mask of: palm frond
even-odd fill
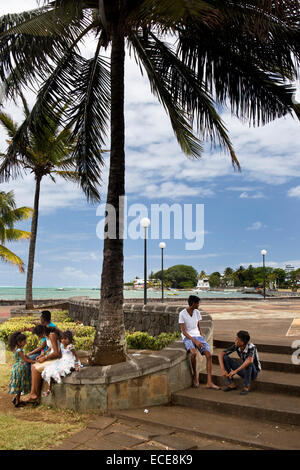
[[[194,134],[188,118],[184,113],[183,109],[175,102],[172,95],[172,91],[169,87],[169,84],[162,80],[158,72],[157,66],[158,64],[154,56],[151,42],[149,47],[149,39],[133,33],[128,39],[133,48],[137,62],[144,66],[150,82],[152,92],[156,95],[169,115],[172,127],[178,141],[178,142],[184,153],[194,157],[199,157],[203,150],[199,140]]]
[[[16,133],[18,128],[18,124],[15,122],[13,120],[7,113],[1,111],[0,114],[0,123],[2,126],[6,131],[10,138],[13,138]]]
[[[13,228],[11,229],[7,229],[6,232],[6,240],[9,242],[23,240],[27,240],[31,238],[31,232],[21,230]]]
[[[16,158],[18,154],[26,155],[26,151],[30,146],[30,134],[34,134],[38,138],[42,138],[47,130],[57,119],[57,107],[60,102],[60,109],[63,109],[71,94],[76,83],[78,70],[83,60],[74,50],[79,41],[94,27],[90,24],[83,32],[65,52],[58,65],[52,72],[41,88],[37,96],[36,102],[29,115],[18,129],[8,148],[6,158],[2,163],[0,169],[0,181],[7,181],[11,178],[16,178],[21,174],[21,170]]]
[[[45,80],[55,67],[62,59],[67,49],[71,47],[77,37],[81,35],[91,22],[90,15],[87,11],[80,15],[76,16],[74,20],[64,26],[64,35],[59,34],[48,36],[40,36],[25,34],[13,34],[12,32],[15,27],[21,28],[23,24],[33,20],[38,23],[44,12],[44,8],[39,8],[34,10],[13,15],[6,15],[0,18],[0,78],[3,83],[6,97],[15,99],[23,88],[34,87],[41,80]]]
[[[274,119],[294,112],[299,118],[299,107],[294,103],[293,98],[296,89],[286,82],[297,78],[297,71],[294,52],[299,48],[299,38],[297,47],[296,31],[286,26],[282,26],[279,21],[270,20],[269,33],[267,37],[260,37],[255,27],[249,32],[250,24],[241,18],[240,22],[233,20],[234,16],[227,16],[223,27],[217,30],[208,28],[199,22],[189,23],[179,31],[179,35],[177,55],[181,58],[185,65],[192,69],[199,79],[203,81],[207,90],[215,95],[220,104],[230,103],[231,111],[237,115],[247,119],[255,125],[264,124]]]
[[[96,52],[93,58],[82,62],[81,67],[78,72],[77,84],[73,94],[77,97],[78,104],[69,108],[68,113],[74,126],[73,137],[76,141],[75,147],[72,155],[76,161],[76,169],[80,178],[80,184],[88,199],[97,201],[100,197],[97,187],[101,181],[101,168],[103,165],[102,148],[104,144],[109,125],[110,111],[110,71],[107,61],[99,56],[101,40],[98,43]]]
[[[52,173],[61,177],[66,181],[76,183],[80,182],[80,179],[78,173],[75,171],[70,171],[64,170],[66,171],[61,170],[52,171],[54,172]]]
[[[26,220],[31,217],[32,217],[33,213],[34,212],[32,208],[24,206],[25,207],[20,207],[13,210],[12,212],[12,216],[14,220],[14,222],[18,222],[21,221]]]
[[[34,11],[36,15],[25,16],[24,20],[20,23],[8,28],[2,32],[3,36],[8,35],[23,34],[37,36],[65,35],[69,34],[68,28],[73,21],[78,19],[79,14],[82,9],[82,1],[76,2],[69,0],[63,3],[65,5],[55,8],[51,7],[50,5],[46,5]]]
[[[216,110],[216,105],[211,96],[204,87],[192,70],[187,67],[173,52],[166,43],[161,42],[153,33],[150,33],[151,40],[148,39],[148,47],[152,50],[152,54],[156,58],[157,70],[163,81],[167,82],[172,94],[173,100],[179,105],[190,118],[192,123],[196,122],[198,134],[204,139],[209,139],[214,144],[218,144],[230,153],[233,166],[239,167],[239,163],[235,153],[223,122]]]
[[[6,247],[2,245],[0,245],[0,258],[3,262],[18,266],[20,272],[23,273],[25,272],[25,267],[24,263],[21,258],[20,258],[10,250]]]

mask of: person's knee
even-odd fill
[[[197,353],[196,349],[191,349],[190,352],[191,358],[192,360],[196,358]]]
[[[211,359],[212,357],[212,356],[211,352],[206,350],[204,353],[204,355],[205,355],[207,359]]]

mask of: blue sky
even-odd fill
[[[267,264],[282,267],[288,264],[300,267],[299,243],[300,165],[300,140],[299,123],[289,117],[279,120],[261,128],[254,129],[233,118],[226,109],[222,116],[227,126],[242,168],[242,173],[234,172],[228,155],[214,151],[207,144],[202,159],[190,162],[181,152],[164,111],[151,94],[148,83],[141,75],[134,61],[127,58],[126,69],[126,188],[128,204],[141,203],[148,207],[152,204],[205,204],[204,246],[201,250],[191,251],[185,250],[186,240],[166,240],[165,265],[184,264],[192,265],[199,271],[203,269],[207,272],[222,271],[226,267],[261,263],[260,249],[267,249]],[[35,287],[58,286],[100,286],[103,242],[96,237],[96,228],[100,218],[96,214],[96,206],[89,206],[78,187],[61,181],[56,184],[46,180],[42,183],[41,204],[34,282]],[[131,280],[137,275],[143,278],[143,240],[125,240],[125,281]],[[34,182],[29,174],[24,179],[1,185],[1,190],[14,189],[18,205],[33,205]],[[5,264],[0,264],[0,285],[25,286],[25,276],[18,273],[16,269]],[[160,252],[157,238],[148,242],[148,268],[154,271],[160,269]],[[24,1],[14,0],[7,6],[0,6],[0,14],[24,10]],[[8,245],[27,263],[28,242]],[[8,105],[4,108],[20,121],[23,115],[17,107]],[[105,202],[108,167],[103,174],[102,198]],[[5,151],[5,134],[0,130],[0,150]],[[89,57],[94,45],[89,42],[84,53]],[[29,9],[35,6],[35,1],[28,0],[25,7]],[[29,229],[29,223],[22,224],[23,229]],[[33,102],[33,96],[28,94],[29,101]]]

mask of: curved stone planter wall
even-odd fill
[[[162,350],[147,352],[137,351],[133,354],[130,353],[128,362],[102,367],[86,367],[79,372],[74,372],[63,380],[61,384],[54,384],[52,394],[42,399],[42,403],[62,408],[68,408],[80,411],[95,410],[102,411],[143,407],[170,403],[172,393],[191,386],[192,378],[190,362],[182,341],[178,340]],[[173,332],[179,329],[178,320],[178,315],[183,306],[165,306],[124,304],[126,328],[149,332],[156,335],[163,331]],[[70,305],[70,313],[73,318],[87,324],[94,324],[97,307],[89,302],[77,302]],[[202,330],[213,351],[213,329],[212,320],[210,316],[202,312]],[[201,362],[201,370],[205,367],[205,361]]]

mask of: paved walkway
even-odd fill
[[[181,432],[176,428],[161,426],[155,423],[142,423],[132,418],[124,419],[116,418],[105,416],[100,416],[94,421],[84,430],[77,433],[68,438],[59,446],[52,450],[161,450],[240,450],[249,449],[249,446],[245,446],[220,440],[218,441],[200,436],[194,433]],[[170,413],[168,407],[158,407],[163,414]]]

